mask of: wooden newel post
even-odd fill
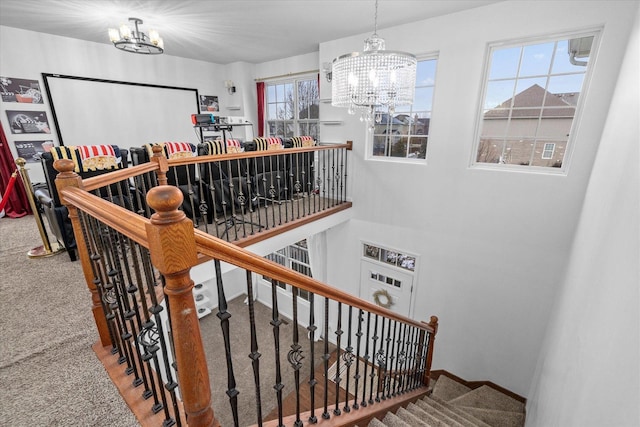
[[[160,145],[155,145],[152,147],[153,155],[149,160],[158,164],[159,168],[156,173],[159,185],[167,185],[167,179],[166,174],[168,171],[168,165],[166,157],[164,156],[162,152],[164,148]]]
[[[193,224],[178,207],[182,204],[183,196],[177,187],[162,185],[151,189],[147,195],[147,203],[155,211],[146,227],[152,263],[163,275],[165,279],[164,292],[169,301],[172,331],[180,390],[189,427],[219,426],[212,409],[209,377],[196,308],[192,292],[194,284],[189,275],[190,268],[197,263],[197,257]]]
[[[62,191],[64,188],[75,187],[82,189],[82,178],[77,175],[74,171],[75,165],[73,161],[68,159],[62,159],[54,161],[54,167],[59,173],[56,178],[56,186],[61,202],[67,207],[72,226],[78,254],[87,286],[91,292],[92,302],[92,312],[99,336],[101,345],[104,347],[112,345],[110,334],[101,299],[95,281],[97,277],[92,267],[92,263],[76,207],[66,202]]]
[[[434,344],[438,329],[438,316],[431,316],[428,325],[433,329],[433,333],[430,334],[430,338],[428,342],[428,351],[425,371],[423,380],[423,384],[428,387],[430,383],[430,377],[432,362],[434,348]]]

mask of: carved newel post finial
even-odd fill
[[[181,192],[177,187],[171,186],[159,186],[150,189],[147,195],[147,201],[150,207],[156,211],[151,217],[152,224],[168,224],[181,221],[186,218],[186,214],[178,209],[183,201],[183,196]]]
[[[219,426],[211,407],[211,397],[208,370],[195,303],[192,292],[194,283],[190,276],[190,268],[198,263],[193,223],[178,209],[184,198],[178,187],[162,185],[151,189],[147,195],[147,202],[155,211],[146,227],[151,259],[153,264],[165,278],[164,292],[169,304],[172,332],[179,385],[185,410],[190,427]]]

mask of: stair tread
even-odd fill
[[[448,401],[459,397],[471,391],[472,389],[450,378],[445,375],[440,375],[437,381],[433,391],[432,395],[441,399],[441,400]]]
[[[470,391],[463,395],[448,401],[451,405],[485,409],[507,411],[519,413],[524,413],[524,403],[521,402],[491,387],[485,385]]]
[[[491,409],[487,409],[470,407],[459,407],[474,417],[483,421],[492,427],[523,427],[525,424],[525,417],[524,413]]]
[[[426,422],[410,412],[406,409],[402,407],[399,407],[396,413],[397,416],[412,426],[420,427],[424,426],[429,427],[434,427],[433,425]]]
[[[422,399],[423,402],[432,406],[444,413],[448,415],[448,416],[466,427],[476,426],[479,427],[491,427],[481,420],[474,417],[463,410],[451,405],[446,402],[437,400],[427,396]]]
[[[412,426],[408,424],[393,413],[392,412],[388,412],[382,420],[385,426],[390,427],[412,427]]]
[[[419,404],[419,400],[414,403],[408,405],[407,409],[414,414],[419,417],[429,421],[429,423],[435,427],[446,427],[450,426],[459,427],[463,427],[461,424],[443,414],[439,413],[434,409]]]
[[[375,418],[373,418],[369,423],[367,426],[368,427],[386,427],[386,425],[381,421]]]

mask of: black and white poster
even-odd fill
[[[51,132],[47,117],[46,112],[42,111],[23,111],[7,110],[6,112],[12,134],[36,134],[41,133],[50,134]]]
[[[215,112],[219,111],[218,96],[200,95],[200,101],[199,99],[200,107],[200,112]]]
[[[15,78],[0,76],[0,94],[3,102],[11,102],[35,104],[44,104],[39,82],[35,80]]]
[[[40,162],[42,153],[48,150],[46,147],[50,147],[53,145],[53,141],[49,140],[39,140],[37,141],[14,141],[14,143],[18,157],[25,159],[27,163],[36,163]]]

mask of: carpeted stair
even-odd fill
[[[406,408],[400,408],[394,413],[389,412],[379,419],[374,419],[367,425],[371,427],[416,427],[420,426],[435,427],[523,427],[525,418],[523,403],[491,387],[485,385],[473,390],[442,374],[436,383],[432,394],[406,406]]]

